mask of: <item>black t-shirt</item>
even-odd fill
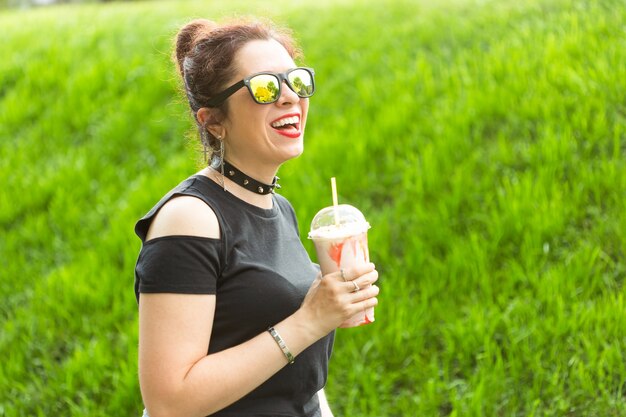
[[[263,209],[242,201],[205,176],[194,175],[181,183],[162,198],[135,226],[135,231],[143,243],[135,271],[135,292],[138,300],[141,293],[216,294],[216,309],[208,353],[214,353],[242,343],[256,336],[295,312],[300,306],[312,282],[319,272],[319,267],[312,263],[300,240],[296,218],[292,207],[284,197],[274,194],[272,209]],[[317,392],[325,386],[334,336],[333,332],[309,347],[297,357],[295,363],[286,366],[264,383],[243,398],[212,416],[267,417],[271,416],[316,417],[321,416]],[[187,236],[164,236],[145,241],[149,227],[158,210],[170,199],[180,195],[194,196],[208,204],[215,213],[220,226],[221,239]]]

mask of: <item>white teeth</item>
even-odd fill
[[[299,122],[299,116],[295,116],[291,117],[288,117],[271,123],[271,126],[277,128],[283,126],[287,124],[295,124]]]

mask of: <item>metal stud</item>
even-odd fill
[[[246,179],[244,179],[243,183],[244,185],[248,185],[249,183],[250,182]]]
[[[265,192],[264,191],[263,187],[259,186],[258,188],[258,192],[261,193]]]
[[[234,176],[235,174],[236,173],[232,170],[230,170],[229,173],[230,176]]]

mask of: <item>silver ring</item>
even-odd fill
[[[360,291],[360,288],[357,283],[353,280],[349,282],[351,282],[354,286],[354,288],[353,292],[357,292]]]
[[[345,277],[344,270],[342,269],[340,269],[340,273],[343,280],[346,281],[347,281]]]

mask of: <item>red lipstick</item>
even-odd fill
[[[286,137],[293,138],[298,138],[302,133],[300,129],[300,123],[301,117],[299,113],[289,113],[282,116],[270,122],[270,126],[275,131],[280,134]],[[285,119],[294,119],[289,123],[272,126],[281,121],[285,121]]]

